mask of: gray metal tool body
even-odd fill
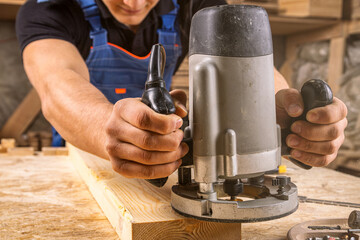
[[[193,139],[193,162],[179,168],[179,184],[172,187],[171,203],[174,210],[184,215],[211,221],[234,222],[250,222],[268,220],[286,216],[298,208],[297,189],[288,177],[282,176],[276,178],[264,176],[265,172],[276,169],[280,163],[281,155],[281,133],[276,121],[274,90],[273,55],[271,31],[266,11],[261,7],[242,5],[228,5],[203,9],[195,14],[193,18],[190,33],[189,64],[189,108],[189,125],[184,135]],[[249,201],[240,201],[248,197]],[[189,174],[193,168],[193,174]]]
[[[245,5],[228,5],[202,9],[193,18],[190,33],[189,63],[190,89],[189,125],[184,131],[184,140],[189,146],[190,150],[178,171],[179,179],[178,184],[172,187],[171,204],[174,210],[184,215],[210,221],[233,222],[252,222],[270,220],[286,216],[296,211],[298,204],[297,188],[287,176],[267,177],[266,172],[274,170],[279,166],[282,152],[281,129],[276,123],[274,88],[273,55],[271,31],[266,11],[260,7]],[[158,113],[170,114],[175,112],[175,107],[162,79],[165,55],[162,45],[154,45],[151,53],[148,78],[142,101]],[[306,120],[304,116],[308,110],[331,103],[332,94],[327,85],[320,80],[313,80],[304,85],[305,89],[302,93],[305,105],[305,112],[301,119]],[[147,180],[159,188],[164,185],[167,178]],[[311,168],[293,159],[292,161],[305,168]]]

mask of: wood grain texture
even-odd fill
[[[39,113],[41,109],[41,104],[40,99],[35,89],[33,87],[30,91],[14,112],[7,121],[2,128],[0,132],[0,138],[7,138],[11,137],[16,139],[17,141],[21,139],[21,134],[27,129],[30,124]]]
[[[216,239],[240,239],[241,229],[241,224],[237,223],[217,223],[201,221],[185,218],[174,212],[171,207],[170,202],[170,191],[171,187],[176,181],[176,176],[172,175],[166,185],[161,188],[156,188],[144,180],[136,179],[129,179],[121,176],[113,171],[109,162],[105,160],[80,150],[70,145],[69,148],[69,157],[87,185],[95,198],[121,239],[125,240],[130,239],[142,240],[181,239],[205,240]]]
[[[34,155],[34,151],[35,152],[33,147],[17,147],[13,148],[8,148],[7,150],[7,154],[10,156],[25,156]]]
[[[12,157],[0,155],[0,174],[1,178],[0,191],[0,239],[67,239],[71,240],[86,239],[119,239],[116,233],[80,178],[77,174],[71,162],[65,157],[58,156],[54,157],[35,156],[19,157]],[[285,161],[288,171],[286,175],[290,176],[297,186],[300,195],[315,198],[327,200],[348,201],[360,204],[360,195],[359,191],[360,179],[355,177],[323,168],[314,168],[309,171],[300,169],[289,162]],[[289,229],[299,223],[315,219],[326,218],[347,218],[353,209],[344,207],[323,205],[312,203],[300,203],[299,208],[295,213],[284,218],[265,222],[242,224],[242,238],[248,240],[284,240]],[[141,228],[142,236],[147,240],[146,228],[139,223],[133,226]],[[163,225],[162,233],[167,234],[167,228],[173,229],[174,225]],[[184,233],[193,232],[193,226],[185,227]],[[195,239],[186,237],[192,235],[182,233],[181,239]],[[226,234],[220,240],[229,239]],[[103,172],[100,176],[104,177],[108,174]],[[160,233],[158,239],[165,238]],[[190,219],[187,224],[191,224]],[[208,239],[213,239],[211,235]]]
[[[335,24],[340,22],[337,20],[332,19],[312,18],[289,17],[273,15],[270,15],[269,17],[271,29],[273,35],[286,35],[306,33],[306,32],[327,27]]]
[[[71,163],[66,157],[46,157],[42,156],[12,157],[2,155],[0,159],[0,239],[36,239],[51,240],[55,239],[78,240],[86,239],[99,240],[114,240],[119,238],[97,204],[88,191],[86,186],[76,172]]]
[[[55,155],[62,156],[67,156],[68,154],[68,149],[65,147],[42,147],[41,152],[43,155],[44,156],[57,156]]]
[[[27,1],[25,0],[0,0],[0,4],[4,4],[15,5],[21,5],[25,3]]]
[[[357,21],[353,20],[355,21],[351,21],[347,23],[347,28],[348,34],[359,34],[360,32],[360,20],[355,20]]]
[[[16,142],[15,139],[11,138],[2,138],[1,141],[1,146],[6,149],[10,148],[14,148],[16,146]]]
[[[3,20],[15,20],[16,18],[17,13],[19,10],[22,3],[15,1],[17,2],[11,2],[10,0],[8,1],[4,1],[1,3],[0,4],[0,19]],[[12,3],[9,3],[10,2]]]
[[[285,11],[280,13],[286,16],[315,17],[340,18],[342,17],[342,0],[278,0],[279,7]]]

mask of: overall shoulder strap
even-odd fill
[[[162,27],[163,30],[171,31],[175,31],[175,22],[179,9],[179,5],[177,2],[177,0],[172,0],[175,7],[173,10],[168,13],[161,16],[163,22]]]
[[[179,10],[180,7],[176,0],[172,0],[175,7],[173,10],[166,14],[162,15],[161,14],[162,21],[162,25],[161,29],[158,29],[159,38],[159,42],[163,44],[169,43],[170,44],[180,44],[180,39],[179,35],[177,31],[178,31],[176,24],[176,20]]]
[[[94,47],[107,44],[107,30],[102,27],[99,9],[95,1],[96,0],[77,0],[84,13],[85,18],[89,23],[91,27],[90,34],[90,38],[93,39],[93,45]]]

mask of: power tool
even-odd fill
[[[298,207],[297,188],[288,176],[271,176],[266,173],[279,167],[281,156],[289,148],[285,147],[282,154],[281,129],[276,123],[272,38],[268,15],[262,7],[247,5],[224,5],[201,9],[195,14],[192,20],[190,31],[189,62],[189,126],[184,129],[184,140],[191,149],[178,170],[178,183],[172,187],[171,200],[172,208],[182,215],[208,221],[231,222],[252,222],[270,220],[286,216],[294,212]],[[305,113],[312,108],[329,104],[332,100],[332,93],[327,84],[320,80],[311,80],[303,86],[302,93],[305,103]],[[304,168],[312,168],[294,159],[290,159]]]

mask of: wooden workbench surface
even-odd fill
[[[117,235],[69,161],[64,157],[48,157],[42,156],[14,157],[0,156],[0,239],[52,239],[56,238],[71,239],[118,239]],[[354,177],[323,168],[316,168],[309,171],[301,170],[291,165],[287,175],[292,177],[292,181],[298,186],[300,195],[319,199],[360,203],[360,178]],[[293,225],[305,221],[320,218],[347,218],[350,212],[355,209],[346,207],[322,205],[311,203],[300,203],[298,211],[291,215],[281,219],[259,223],[243,224],[242,233],[244,239],[286,239],[286,233]]]
[[[95,201],[92,196],[72,165],[66,157],[46,157],[42,156],[16,157],[10,157],[0,156],[0,239],[53,239],[57,238],[66,239],[118,239],[117,235]]]

